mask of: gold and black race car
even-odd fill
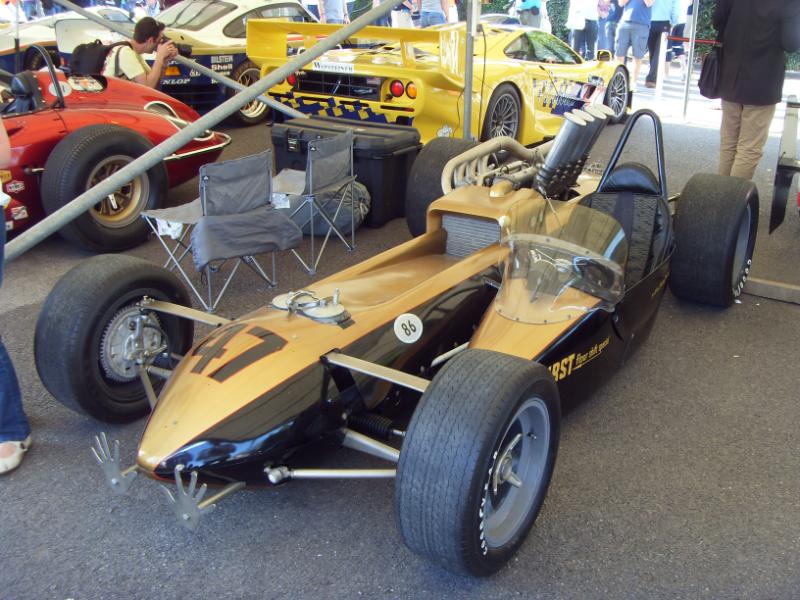
[[[569,113],[556,139],[531,151],[506,137],[476,145],[455,139],[435,139],[423,149],[411,172],[406,208],[414,239],[301,290],[274,298],[269,305],[231,321],[187,308],[188,294],[169,271],[132,257],[108,255],[92,258],[65,275],[48,297],[36,327],[35,352],[40,379],[58,400],[107,422],[124,422],[151,413],[132,467],[120,468],[118,446],[99,436],[95,453],[112,488],[124,492],[137,472],[169,484],[166,492],[180,522],[191,528],[216,501],[246,485],[273,485],[299,478],[395,478],[396,521],[405,543],[414,551],[453,571],[483,576],[497,571],[519,548],[541,509],[556,462],[562,407],[582,400],[615,372],[648,336],[667,283],[680,298],[727,307],[737,299],[751,264],[758,211],[757,190],[751,182],[712,175],[694,175],[677,201],[674,219],[666,191],[663,145],[659,119],[649,111],[634,113],[601,177],[581,175],[584,162],[609,113],[599,109]],[[643,116],[653,121],[658,172],[637,163],[618,162],[632,128]],[[386,460],[385,469],[332,467],[325,439]],[[215,326],[195,343],[192,320]],[[221,486],[211,498],[204,498],[205,484]]]

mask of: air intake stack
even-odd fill
[[[537,173],[536,180],[537,189],[547,197],[560,197],[575,185],[591,150],[608,121],[610,110],[603,106],[591,106],[581,110],[574,110],[564,115],[564,121],[554,140],[542,166]]]

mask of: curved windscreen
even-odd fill
[[[508,251],[503,260],[503,280],[495,302],[495,308],[503,316],[512,320],[530,323],[549,323],[568,320],[595,309],[611,311],[624,295],[624,269],[628,248],[624,232],[617,221],[605,214],[581,205],[560,203],[551,205],[543,199],[517,204],[503,219],[503,244]]]
[[[218,0],[184,0],[161,12],[158,16],[158,20],[164,23],[168,28],[198,31],[214,22],[218,19],[236,9],[236,5]]]

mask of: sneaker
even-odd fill
[[[648,81],[645,83],[645,87],[648,88],[655,88],[656,86],[656,84],[657,83]]]
[[[0,442],[0,475],[10,472],[19,466],[25,453],[31,445],[31,436],[29,435],[24,441],[14,441]]]

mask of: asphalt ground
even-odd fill
[[[391,481],[294,482],[276,489],[245,491],[224,500],[194,534],[179,528],[155,481],[138,480],[125,498],[109,493],[89,452],[92,436],[103,429],[122,442],[123,456],[132,461],[145,422],[110,427],[62,407],[41,387],[32,361],[33,328],[43,301],[58,277],[89,256],[52,237],[7,267],[5,286],[0,294],[0,330],[15,364],[33,431],[33,447],[20,469],[0,479],[0,595],[1,599],[346,598],[797,598],[800,593],[800,415],[797,358],[800,307],[747,296],[725,312],[681,302],[667,293],[650,339],[614,379],[564,418],[558,463],[544,509],[517,557],[496,576],[481,580],[458,578],[427,563],[404,548],[394,524]],[[719,114],[700,101],[693,102],[693,123],[674,118],[676,98],[655,100],[651,91],[641,91],[636,106],[655,105],[664,115],[669,190],[675,194],[694,172],[716,168]],[[756,180],[763,199],[754,275],[800,284],[800,219],[791,207],[785,225],[769,237],[765,227],[779,137],[772,136]],[[230,317],[264,304],[273,294],[313,284],[292,256],[279,257],[280,287],[266,292],[248,272],[239,277],[219,310]],[[321,264],[320,277],[409,238],[400,218],[377,230],[359,229],[354,254],[334,244]],[[227,128],[234,138],[223,159],[262,150],[270,141],[267,127]],[[635,133],[628,155],[640,160],[653,154],[650,134]],[[329,449],[322,457],[326,465],[365,463],[349,451]],[[607,129],[593,158],[603,163],[622,127]],[[185,202],[195,196],[196,182],[171,191],[170,203]],[[152,240],[129,254],[161,261],[158,243]]]

